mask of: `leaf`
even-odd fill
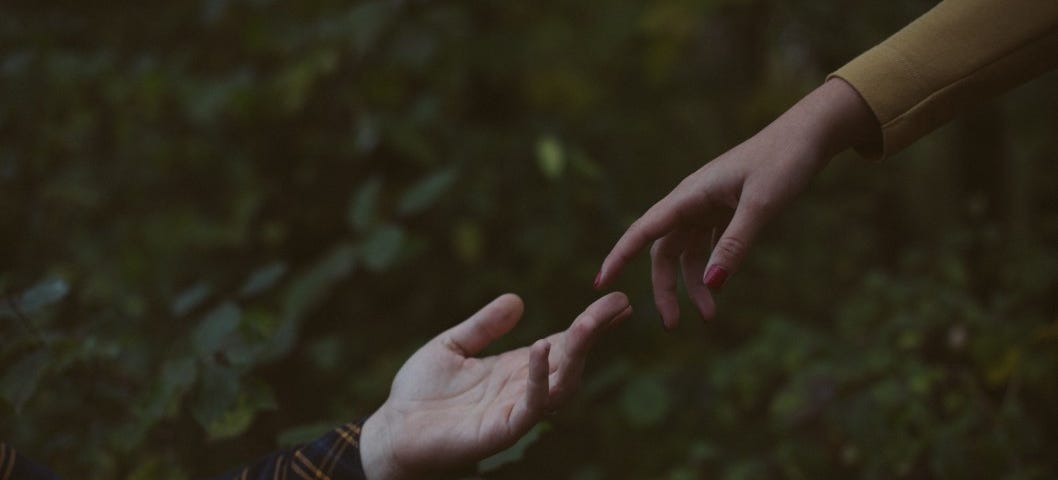
[[[244,298],[254,296],[264,292],[275,286],[287,271],[287,266],[284,262],[279,261],[268,264],[252,272],[240,289],[239,295]]]
[[[327,422],[317,422],[289,428],[279,433],[276,440],[279,447],[284,448],[288,448],[297,445],[307,443],[321,437],[334,428],[334,424]]]
[[[376,0],[362,3],[352,8],[347,17],[352,35],[352,43],[358,53],[363,54],[368,52],[374,45],[395,13],[397,2],[385,0]]]
[[[239,399],[241,384],[239,377],[235,369],[206,362],[200,374],[199,382],[191,409],[192,415],[201,427],[209,431],[211,426],[230,410],[234,408]]]
[[[621,408],[629,424],[638,428],[653,426],[659,423],[668,413],[671,401],[670,396],[660,379],[653,375],[645,375],[637,378],[626,386],[621,398]]]
[[[12,306],[7,304],[0,306],[0,316],[13,317],[19,315],[30,315],[35,313],[47,306],[62,300],[69,292],[69,286],[66,281],[60,278],[53,278],[41,282],[28,289],[11,302],[18,312],[12,310]]]
[[[373,226],[376,221],[379,197],[383,186],[381,179],[377,177],[373,177],[364,183],[350,201],[348,213],[348,221],[350,226],[357,231],[364,231]]]
[[[212,292],[212,288],[207,282],[199,282],[179,293],[171,305],[170,309],[174,316],[179,317],[186,315],[204,302]]]
[[[481,460],[478,465],[479,471],[483,473],[487,473],[496,470],[505,465],[520,461],[524,456],[526,450],[540,439],[543,433],[547,432],[551,428],[549,424],[545,422],[541,422],[535,426],[512,446],[490,457]]]
[[[226,302],[208,313],[192,333],[191,338],[192,345],[196,353],[200,356],[210,356],[221,349],[230,339],[233,333],[237,330],[241,316],[241,312],[237,305],[232,302]]]
[[[332,248],[329,253],[318,261],[310,268],[293,279],[283,298],[283,311],[278,328],[274,330],[268,344],[258,357],[259,362],[277,358],[289,350],[293,345],[302,320],[306,313],[329,295],[333,284],[351,274],[356,265],[357,251],[351,244],[342,243]]]
[[[173,457],[160,454],[147,454],[142,458],[138,458],[135,464],[135,469],[128,473],[125,478],[128,480],[186,480],[188,477],[186,473],[182,471],[181,466]]]
[[[457,177],[455,169],[446,169],[421,180],[406,191],[399,202],[397,212],[404,216],[420,213],[433,204],[453,185]]]
[[[335,247],[324,257],[319,260],[309,269],[293,280],[284,301],[284,321],[301,318],[307,310],[320,301],[328,292],[333,283],[351,273],[355,265],[356,257],[356,251],[352,245],[344,243]]]
[[[66,296],[69,291],[69,285],[62,279],[51,279],[40,283],[23,293],[19,302],[21,311],[25,314],[33,313],[46,306],[57,302]]]
[[[315,341],[307,347],[307,354],[313,366],[317,369],[323,371],[334,371],[344,364],[342,361],[345,351],[348,347],[347,342],[337,337],[326,337]]]
[[[144,411],[144,418],[153,421],[168,415],[178,403],[179,398],[183,396],[194,383],[198,374],[198,370],[194,358],[188,357],[168,360],[162,368],[159,382]]]
[[[460,258],[469,263],[475,262],[481,257],[484,241],[484,237],[479,226],[475,223],[470,221],[465,220],[460,222],[452,229],[451,236],[451,241],[454,249]]]
[[[566,159],[561,145],[557,139],[552,136],[548,135],[539,139],[536,146],[537,164],[544,175],[550,179],[556,179],[562,176],[566,163]]]
[[[405,235],[403,230],[398,226],[388,225],[375,230],[365,241],[362,247],[365,265],[371,270],[376,272],[385,270],[395,262],[404,244]]]
[[[161,385],[168,391],[181,391],[191,386],[195,379],[197,374],[197,369],[194,360],[189,357],[185,357],[168,361],[164,366],[161,377]]]
[[[602,175],[603,171],[602,169],[595,161],[583,154],[575,153],[570,155],[569,163],[572,169],[577,172],[588,178],[594,179],[598,178]]]
[[[25,404],[34,394],[43,375],[51,360],[50,352],[46,350],[39,350],[22,358],[7,370],[4,376],[0,380],[0,397],[4,398],[13,408],[16,413],[20,412]]]
[[[268,386],[262,383],[252,383],[242,391],[234,405],[216,417],[206,425],[206,429],[211,439],[220,439],[233,437],[245,432],[259,412],[265,410],[273,410],[277,407],[274,394]]]

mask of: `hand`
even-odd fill
[[[436,337],[416,352],[397,373],[388,400],[365,422],[361,437],[361,454],[365,472],[370,480],[433,478],[430,473],[449,469],[477,461],[511,446],[545,414],[561,405],[578,386],[588,352],[599,336],[631,314],[631,307],[625,295],[619,292],[607,295],[593,303],[567,329],[525,347],[484,358],[473,357],[489,344],[513,328],[522,315],[523,305],[518,296],[510,294],[499,297],[465,321]]]
[[[832,156],[852,146],[872,140],[879,128],[871,110],[854,89],[842,80],[832,79],[808,95],[759,133],[695,171],[628,228],[606,258],[596,279],[596,288],[606,287],[636,254],[651,243],[652,275],[654,298],[665,328],[671,330],[678,325],[679,311],[676,289],[677,262],[681,267],[688,294],[702,316],[708,320],[716,314],[712,291],[719,290],[729,276],[735,273],[760,230],[766,222],[798,193]]]

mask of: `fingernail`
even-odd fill
[[[593,285],[596,290],[600,287],[601,275],[601,271],[599,271],[596,275],[594,279]]]
[[[721,266],[713,265],[707,271],[704,277],[704,283],[712,290],[719,291],[725,283],[729,275],[727,270]]]

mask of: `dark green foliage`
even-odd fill
[[[698,165],[752,134],[845,61],[930,7],[920,0],[888,2],[695,0],[576,2],[458,2],[211,0],[150,5],[128,2],[7,2],[0,10],[0,254],[0,435],[70,478],[185,478],[213,474],[372,411],[401,362],[421,343],[506,290],[520,293],[529,307],[523,323],[496,349],[522,344],[566,325],[596,295],[589,287],[597,266],[624,227]],[[651,305],[646,260],[633,264],[617,286],[631,295],[637,314],[596,351],[580,396],[524,444],[484,463],[490,478],[1007,478],[1054,478],[1058,473],[1058,303],[1058,136],[1054,135],[1058,92],[1053,74],[972,112],[884,164],[841,157],[765,233],[748,261],[719,298],[720,317],[702,326],[686,303],[680,331],[664,335]]]

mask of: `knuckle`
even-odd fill
[[[663,246],[661,241],[656,241],[651,245],[650,252],[650,256],[656,259],[661,255]]]
[[[627,231],[629,235],[633,238],[639,238],[643,236],[643,229],[644,229],[646,214],[636,219],[629,227]]]
[[[583,314],[572,328],[571,332],[574,338],[578,339],[586,337],[590,335],[592,329],[591,324],[596,316],[588,314]]]
[[[739,208],[744,209],[749,214],[754,217],[761,217],[769,215],[770,213],[774,211],[777,205],[775,200],[769,197],[757,196],[752,196],[754,197],[744,198],[740,203]]]
[[[730,261],[736,261],[742,257],[749,247],[746,242],[740,238],[728,236],[729,237],[723,237],[719,240],[714,248],[714,253]]]
[[[574,393],[575,393],[576,387],[572,379],[565,379],[554,387],[551,394],[561,400],[563,400]]]

